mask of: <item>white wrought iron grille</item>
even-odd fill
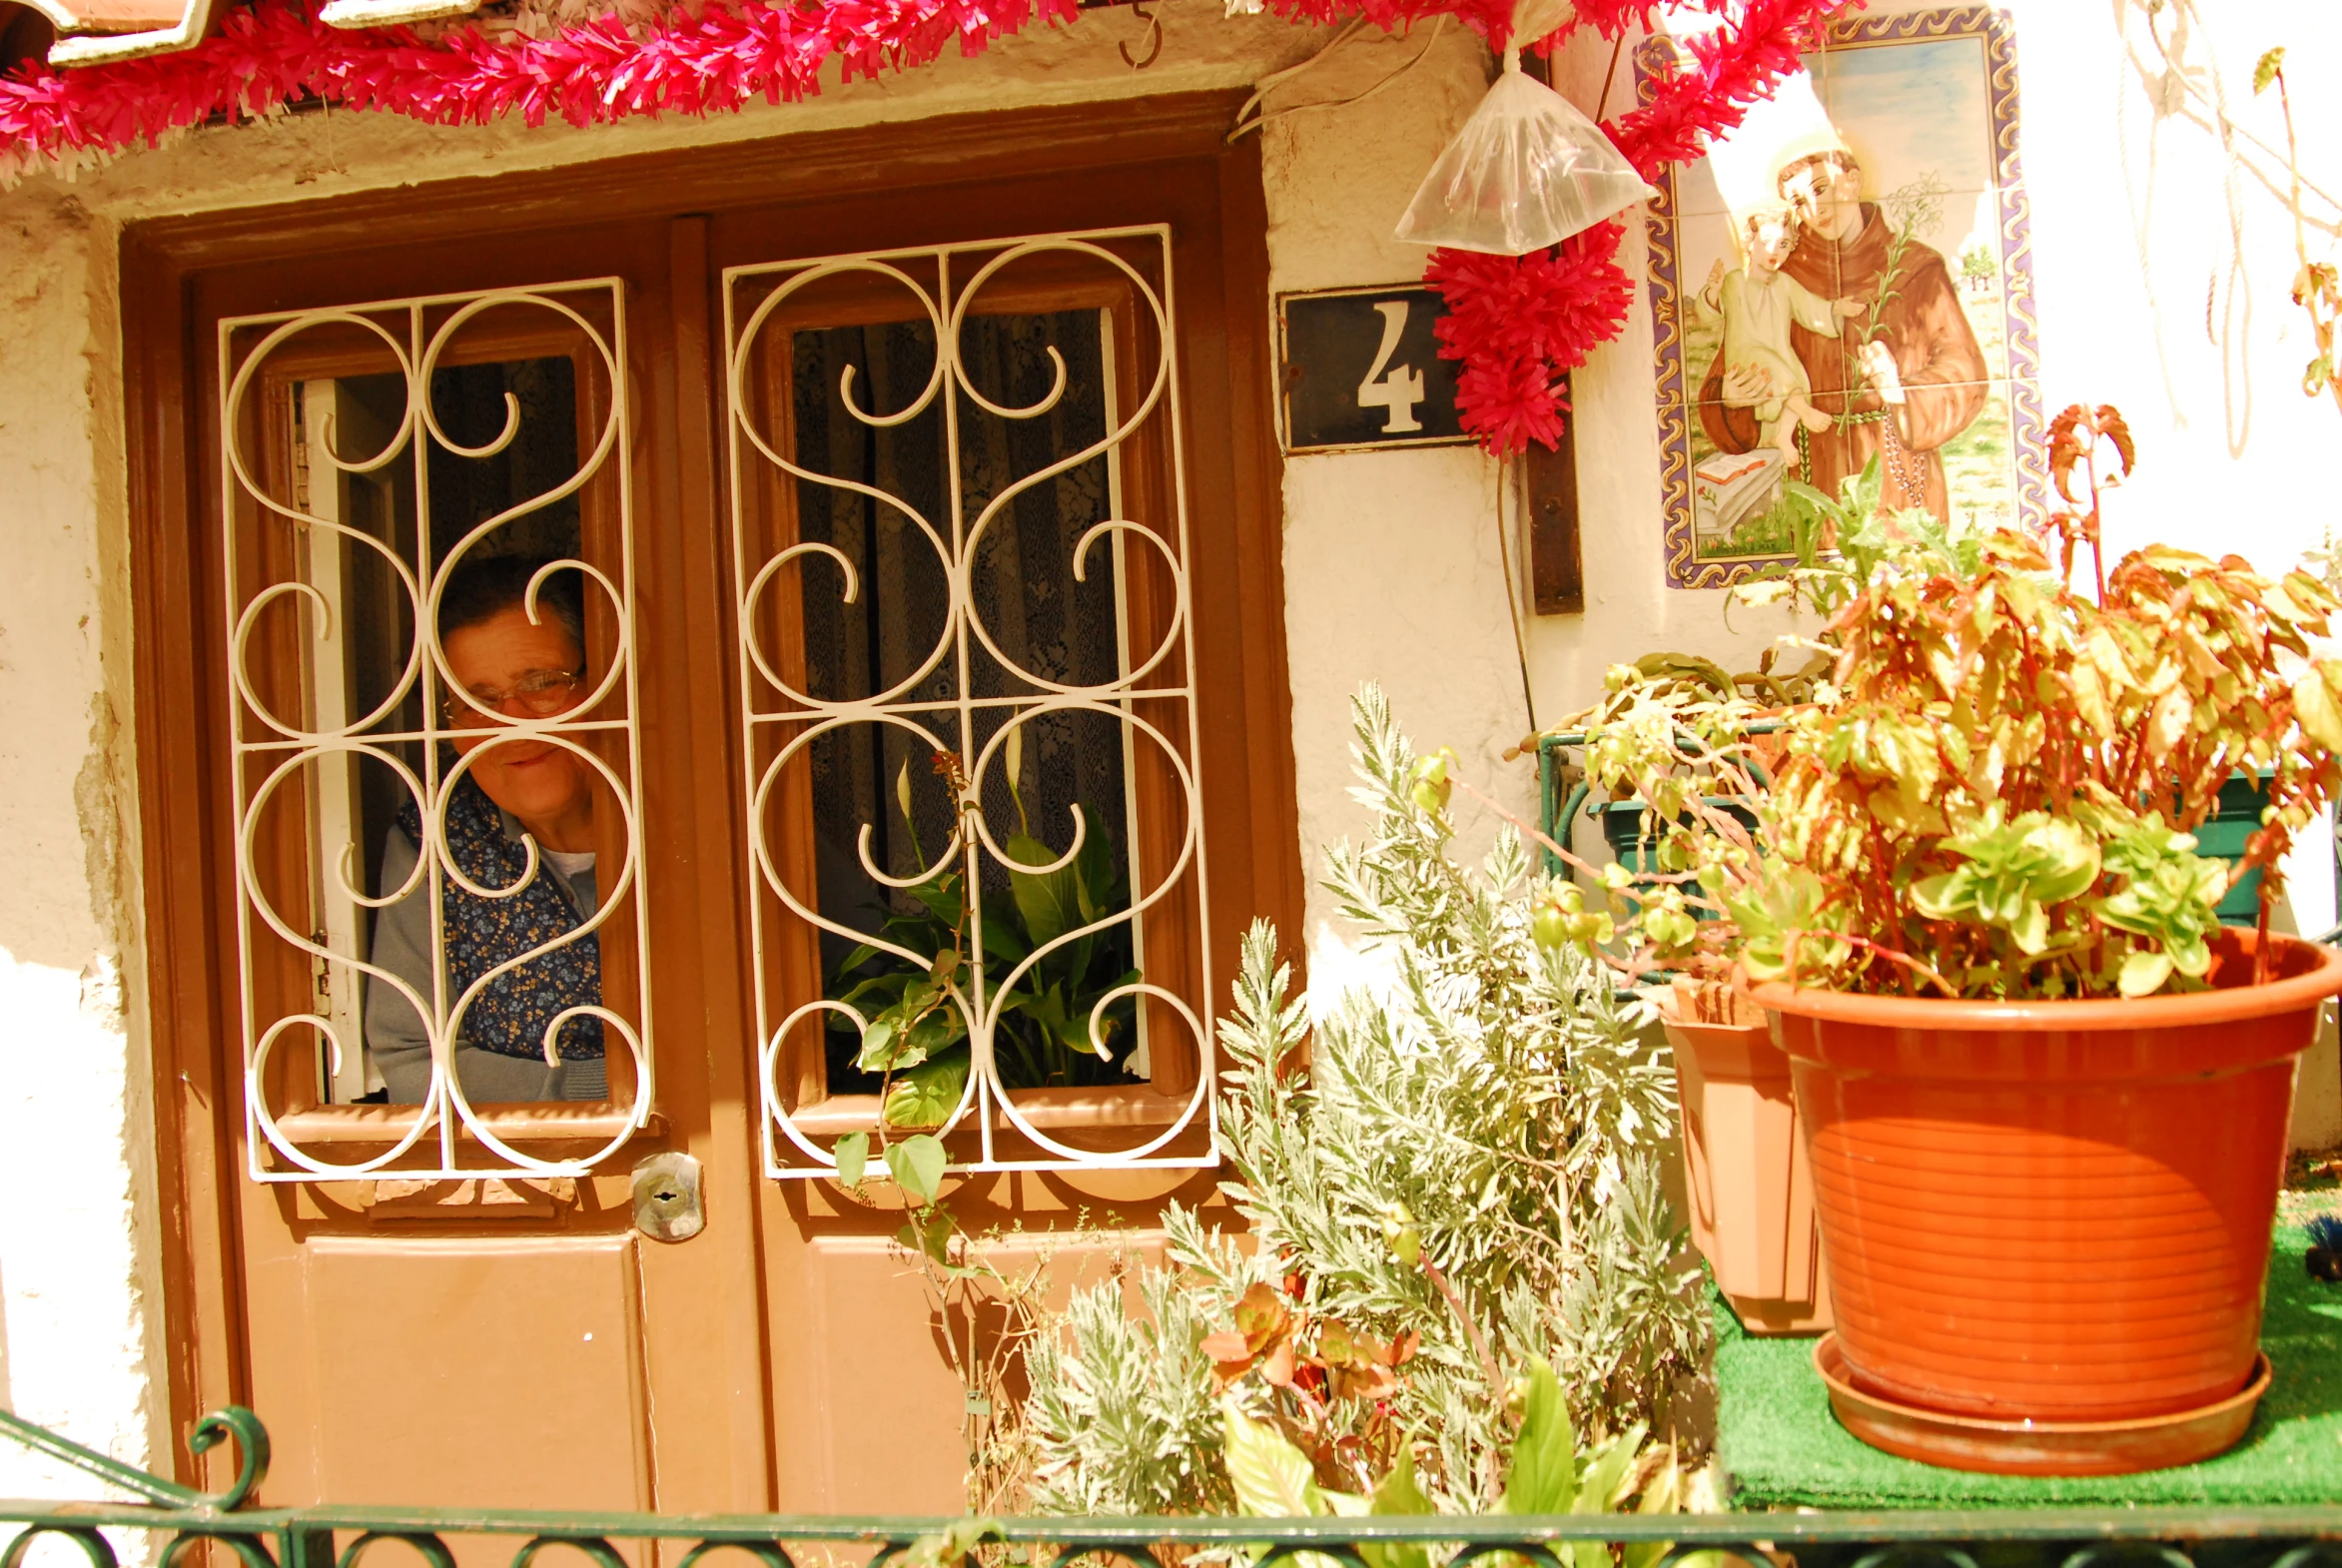
[[[840,1135],[937,1133],[957,1172],[1215,1164],[1207,997],[1211,995],[1170,231],[1157,225],[732,268],[724,276],[729,455],[766,1174],[780,1178],[831,1176]],[[891,1069],[900,1041],[923,1029],[937,1045]],[[869,891],[859,910],[840,908],[850,884]],[[862,1092],[840,1092],[839,1072],[859,1073]],[[1044,894],[1066,896],[1062,926]]]
[[[261,1181],[586,1175],[646,1122],[652,1101],[633,620],[632,486],[622,282],[605,279],[224,320],[220,326],[220,406],[236,842],[237,912],[250,1176]],[[536,878],[544,849],[524,832],[519,880],[488,886],[469,876],[449,845],[448,808],[461,781],[502,746],[553,747],[581,761],[594,785],[599,898],[578,927],[504,958],[460,988],[450,978],[442,895],[451,884],[489,901],[515,898]],[[571,706],[549,714],[464,702],[436,630],[441,594],[462,562],[509,553],[550,560],[528,575],[528,614],[545,614],[540,592],[557,571],[582,575],[587,649]],[[562,1030],[597,1020],[613,1103],[483,1111],[467,1102],[452,1056],[487,988],[519,968],[591,940],[599,954],[599,987],[543,1025],[544,1063],[554,1064]],[[429,1036],[429,1085],[418,1106],[343,1105],[364,1095],[363,1009],[381,987],[406,999]],[[522,447],[523,403],[508,386],[476,431],[448,428],[446,379],[515,367],[567,385],[545,415],[558,439]],[[427,902],[431,982],[418,987],[370,958],[368,927],[417,893]],[[370,770],[376,799],[410,806],[420,837],[412,871],[395,886],[369,887],[382,821],[362,809]],[[463,511],[437,492],[476,463],[502,462],[506,492]],[[379,411],[359,433],[336,416],[363,387]],[[371,684],[357,673],[365,627],[380,640]],[[360,579],[376,585],[372,619],[361,627]],[[319,1052],[315,1095],[300,1050]],[[295,989],[287,974],[306,966],[315,984]]]

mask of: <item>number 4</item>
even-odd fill
[[[1404,363],[1385,371],[1402,335],[1410,308],[1406,301],[1377,303],[1373,308],[1384,320],[1379,350],[1357,392],[1357,403],[1361,408],[1383,407],[1389,411],[1382,430],[1385,434],[1418,431],[1423,427],[1413,414],[1413,407],[1425,399],[1424,376]]]

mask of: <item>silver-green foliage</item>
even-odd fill
[[[1146,1274],[1146,1323],[1127,1322],[1118,1286],[1075,1297],[1056,1342],[1033,1356],[1030,1416],[1044,1510],[1136,1512],[1211,1504],[1222,1494],[1211,1363],[1195,1340],[1228,1322],[1234,1301],[1253,1281],[1298,1278],[1306,1311],[1390,1339],[1411,1329],[1422,1342],[1392,1407],[1427,1491],[1444,1512],[1491,1507],[1512,1428],[1505,1395],[1536,1358],[1559,1370],[1581,1432],[1668,1429],[1668,1407],[1704,1347],[1694,1260],[1660,1193],[1659,1162],[1672,1115],[1668,1062],[1634,1031],[1597,963],[1579,949],[1544,950],[1530,936],[1531,901],[1546,885],[1510,829],[1476,871],[1454,861],[1446,812],[1417,797],[1415,756],[1374,686],[1354,699],[1360,801],[1375,814],[1370,838],[1332,850],[1328,886],[1388,966],[1385,982],[1353,991],[1310,1020],[1263,921],[1246,936],[1232,1013],[1219,1027],[1228,1072],[1220,1125],[1236,1178],[1221,1185],[1253,1230],[1249,1248],[1211,1231],[1193,1210],[1171,1211],[1167,1252],[1178,1275]],[[1333,1403],[1330,1420],[1364,1430],[1373,1414]],[[1370,1491],[1371,1474],[1334,1478]]]
[[[1061,1323],[1033,1337],[1026,1349],[1031,1392],[1024,1415],[1026,1430],[1037,1437],[1033,1486],[1037,1510],[1055,1514],[1216,1513],[1229,1511],[1230,1492],[1213,1444],[1198,1443],[1197,1433],[1215,1432],[1218,1419],[1208,1362],[1196,1345],[1207,1329],[1208,1302],[1171,1271],[1146,1268],[1138,1280],[1145,1314],[1128,1316],[1120,1280],[1073,1292]]]

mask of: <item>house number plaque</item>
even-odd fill
[[[1285,448],[1294,453],[1352,448],[1465,443],[1455,403],[1457,362],[1440,359],[1432,325],[1446,311],[1443,301],[1429,288],[1403,285],[1280,296],[1277,305]]]

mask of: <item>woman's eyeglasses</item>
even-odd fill
[[[450,693],[442,702],[442,716],[448,725],[462,727],[466,720],[483,720],[488,712],[498,712],[514,717],[546,717],[570,708],[583,677],[578,672],[539,670],[526,672],[510,690],[475,689],[467,693]],[[515,703],[523,712],[514,713]]]

